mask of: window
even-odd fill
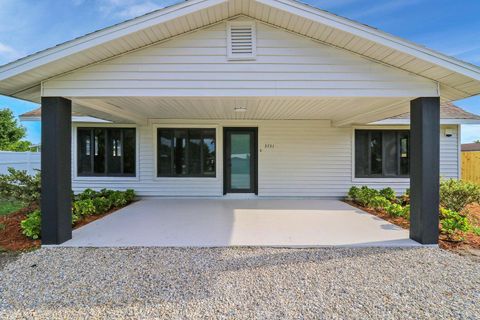
[[[79,176],[135,176],[135,164],[136,136],[134,128],[78,128],[77,133],[77,151],[78,155],[77,170]]]
[[[216,173],[216,148],[215,129],[181,129],[159,128],[157,131],[157,176],[162,177],[215,177]]]
[[[409,177],[409,131],[404,130],[400,131],[392,130],[355,130],[355,178],[386,177]]]

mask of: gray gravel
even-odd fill
[[[21,255],[17,260],[6,266],[0,274],[0,319],[20,318],[59,319],[93,318],[106,319],[134,318],[138,319],[189,318],[251,319],[256,318],[397,319],[455,318],[472,319],[480,317],[480,263],[439,249],[427,248],[405,249],[284,249],[258,248],[178,249],[154,248],[100,249],[48,248]]]
[[[11,262],[15,260],[19,254],[20,253],[12,252],[2,252],[0,247],[0,272],[4,267],[4,266]]]

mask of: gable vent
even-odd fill
[[[228,49],[227,55],[229,60],[248,60],[255,59],[256,55],[256,41],[255,22],[227,22],[227,37]]]

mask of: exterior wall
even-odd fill
[[[343,197],[351,185],[368,185],[375,188],[392,187],[399,192],[403,192],[409,185],[408,179],[354,179],[353,174],[353,128],[337,128],[331,126],[330,121],[322,120],[295,120],[235,121],[166,120],[162,121],[153,121],[147,126],[137,127],[137,160],[137,177],[133,178],[103,177],[76,177],[76,127],[84,125],[75,124],[73,131],[73,187],[76,192],[88,188],[135,189],[140,196],[223,196],[223,149],[222,126],[257,126],[259,137],[258,182],[259,196],[272,197]],[[158,126],[183,127],[217,127],[217,176],[213,178],[156,178],[156,130]],[[458,126],[441,126],[441,176],[447,178],[458,178],[459,167],[458,162]],[[444,132],[447,127],[453,129],[454,135],[446,138]]]
[[[216,96],[267,96],[394,97],[438,96],[437,82],[398,69],[374,62],[345,50],[338,49],[257,21],[257,58],[250,61],[228,61],[227,56],[226,21],[221,23],[133,52],[45,81],[42,85],[42,96],[90,97],[95,96],[105,97],[114,96]]]

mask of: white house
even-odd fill
[[[234,193],[245,193],[263,197],[343,197],[351,185],[390,186],[400,191],[411,185],[411,238],[423,243],[436,243],[438,236],[438,182],[440,176],[457,178],[459,174],[460,123],[479,122],[478,116],[446,117],[440,121],[440,104],[452,109],[450,102],[480,94],[480,68],[369,27],[292,0],[190,0],[95,32],[34,54],[0,67],[0,93],[42,104],[42,177],[44,185],[42,207],[45,220],[42,231],[43,243],[61,243],[71,237],[69,191],[72,185],[76,191],[89,187],[133,188],[142,196],[194,196],[217,197]],[[106,121],[72,122],[72,110],[75,117],[81,115]],[[399,116],[411,112],[405,120]]]

